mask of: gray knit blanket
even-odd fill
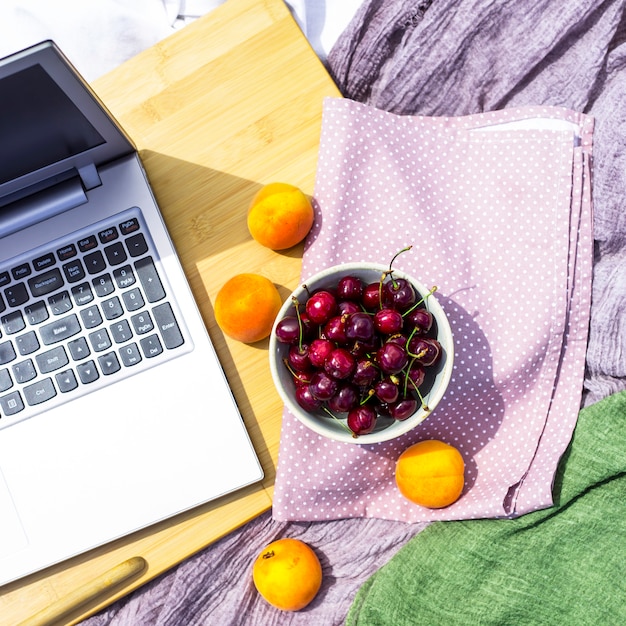
[[[462,115],[526,105],[557,105],[592,115],[595,119],[593,179],[595,251],[591,318],[582,406],[587,406],[626,388],[626,118],[626,0],[575,0],[571,2],[499,0],[366,0],[329,55],[327,67],[344,96],[393,113],[438,116]],[[326,626],[343,624],[360,587],[424,527],[375,519],[352,519],[313,523],[275,522],[268,512],[83,623],[89,626],[287,625]],[[315,548],[323,567],[323,587],[313,603],[298,613],[273,610],[257,595],[251,580],[251,564],[264,544],[285,536],[301,538]]]

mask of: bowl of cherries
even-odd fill
[[[338,441],[360,444],[371,444],[390,440],[413,429],[429,416],[443,396],[451,377],[454,355],[452,332],[446,315],[435,296],[436,287],[428,288],[415,279],[392,267],[369,263],[349,263],[322,270],[298,287],[285,302],[276,319],[270,337],[270,369],[279,394],[291,413],[314,432]]]

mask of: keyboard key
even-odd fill
[[[69,259],[77,255],[77,250],[74,244],[69,244],[64,246],[57,250],[57,257],[61,262]]]
[[[56,390],[50,378],[45,378],[23,388],[24,396],[28,405],[33,406],[44,402],[56,396]]]
[[[17,311],[10,312],[0,317],[0,321],[4,329],[6,334],[14,334],[21,331],[25,328],[25,322],[21,312],[19,310]]]
[[[119,349],[119,353],[122,360],[123,366],[129,367],[138,363],[142,360],[142,358],[139,350],[137,344],[133,342]]]
[[[34,379],[37,374],[33,361],[31,359],[27,359],[18,363],[17,363],[12,366],[13,377],[17,383],[22,383],[27,382]]]
[[[98,243],[96,238],[93,234],[89,236],[84,238],[78,241],[78,247],[80,251],[84,253],[97,247]]]
[[[48,304],[51,310],[54,315],[60,315],[64,314],[73,308],[73,304],[69,294],[67,291],[63,291],[48,298]]]
[[[11,341],[7,341],[0,344],[0,365],[6,364],[14,360],[17,356],[13,345]]]
[[[11,280],[8,270],[3,272],[0,272],[0,287],[3,287],[9,284]]]
[[[106,262],[103,255],[101,251],[97,250],[87,255],[83,258],[83,261],[88,273],[93,275],[102,272],[106,267]]]
[[[122,235],[128,235],[135,231],[139,229],[139,223],[137,219],[133,217],[119,224],[120,232],[121,230]]]
[[[60,271],[58,268],[54,268],[46,272],[28,280],[28,284],[33,297],[37,298],[48,294],[58,290],[64,285],[64,281]]]
[[[77,317],[74,313],[45,325],[40,328],[40,335],[44,345],[50,345],[66,339],[80,332],[81,327]]]
[[[71,356],[74,361],[82,360],[91,354],[90,350],[86,340],[84,337],[80,337],[74,340],[73,340],[68,343],[68,347]]]
[[[36,361],[40,371],[43,374],[49,373],[55,371],[68,364],[69,360],[63,346],[58,346],[36,356]]]
[[[12,268],[11,272],[13,276],[14,280],[20,280],[29,276],[32,272],[30,265],[28,263],[24,263]]]
[[[85,270],[82,263],[80,259],[76,259],[72,261],[63,265],[62,268],[64,272],[66,278],[69,283],[73,283],[77,282],[85,277]]]
[[[138,288],[134,288],[122,293],[122,297],[126,310],[130,312],[136,311],[144,307],[145,303],[142,294]]]
[[[146,358],[152,358],[162,353],[163,349],[160,341],[157,335],[154,334],[140,340],[141,349]]]
[[[136,257],[140,256],[144,254],[148,251],[148,247],[145,239],[142,233],[137,233],[137,234],[127,238],[125,241],[130,255],[132,257]]]
[[[87,282],[84,282],[79,285],[72,287],[71,291],[74,301],[77,306],[83,306],[88,303],[92,301],[94,298],[93,292],[90,286]]]
[[[113,226],[103,230],[98,233],[98,237],[101,243],[106,244],[117,239],[119,235],[117,229]]]
[[[39,349],[40,345],[35,332],[33,330],[19,336],[15,339],[15,343],[17,347],[18,351],[20,355],[24,356],[31,354]]]
[[[133,285],[136,281],[132,268],[128,265],[124,266],[124,267],[114,270],[113,275],[118,287],[121,289],[124,289]]]
[[[21,305],[28,301],[29,297],[25,283],[21,282],[22,283],[17,283],[5,289],[4,292],[8,305],[12,307],[16,307]]]
[[[87,384],[93,382],[99,378],[99,374],[96,367],[94,362],[90,360],[90,361],[79,365],[76,367],[79,378],[83,384]]]
[[[121,321],[110,326],[111,335],[112,335],[114,342],[119,344],[127,341],[132,338],[133,334],[131,330],[130,326],[127,320],[121,320]]]
[[[136,262],[135,267],[136,271],[144,290],[148,302],[155,302],[165,298],[165,292],[155,267],[152,257],[148,256]]]
[[[55,263],[55,258],[53,253],[48,253],[44,255],[37,258],[33,261],[33,266],[36,271],[41,271],[45,269],[54,265]]]
[[[55,379],[60,392],[62,393],[66,393],[75,389],[78,385],[75,375],[72,369],[68,369],[63,371],[56,374]]]
[[[95,352],[101,352],[111,347],[112,344],[110,338],[106,329],[101,329],[94,332],[89,335],[89,339],[93,348]]]
[[[110,265],[118,265],[122,263],[127,260],[127,255],[123,245],[121,242],[117,242],[107,247],[104,250],[107,259]]]
[[[169,303],[164,303],[153,308],[152,312],[154,316],[157,328],[160,332],[167,349],[172,349],[178,347],[184,343],[184,340],[176,320],[172,309]]]
[[[10,375],[9,370],[5,368],[0,370],[0,392],[3,392],[9,389],[13,386],[13,382]]]
[[[112,293],[115,289],[111,276],[107,273],[92,280],[93,287],[96,293],[99,297],[103,297]]]
[[[14,391],[0,398],[0,408],[2,408],[2,412],[7,416],[13,415],[19,412],[24,409],[25,405],[24,405],[20,394],[18,391]]]
[[[25,305],[24,312],[26,319],[30,325],[37,325],[49,318],[48,310],[44,301],[40,301]]]
[[[103,320],[99,309],[97,305],[93,305],[85,309],[80,312],[81,319],[85,328],[89,329],[94,328],[102,324]]]
[[[118,297],[115,296],[111,298],[102,302],[101,304],[104,315],[107,320],[111,320],[115,319],[119,317],[124,313],[122,305]]]
[[[103,375],[107,376],[115,373],[121,369],[119,361],[116,354],[113,351],[104,355],[98,356],[98,362],[102,371]]]
[[[135,330],[136,334],[144,334],[149,332],[153,330],[154,326],[150,315],[147,311],[131,316],[131,321]]]
[[[2,313],[5,309],[6,311],[6,302],[5,304],[3,297],[2,299],[2,295],[0,295],[0,313]]]

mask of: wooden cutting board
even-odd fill
[[[148,563],[145,571],[120,588],[72,612],[65,624],[81,620],[270,508],[280,436],[282,405],[270,376],[266,341],[246,346],[226,338],[215,324],[212,303],[219,288],[233,274],[255,271],[273,280],[285,298],[298,284],[303,246],[279,254],[263,248],[250,238],[245,219],[250,199],[262,184],[281,180],[301,187],[308,195],[313,193],[323,98],[340,94],[281,0],[228,0],[225,4],[96,81],[93,88],[135,142],[185,270],[265,472],[264,482],[0,589],[0,624],[13,626],[129,558],[142,555]]]

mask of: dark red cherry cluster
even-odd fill
[[[313,413],[322,410],[336,419],[347,417],[345,424],[354,436],[371,433],[377,425],[406,419],[422,406],[427,410],[421,390],[430,368],[440,361],[442,349],[434,334],[433,317],[426,307],[426,299],[437,289],[421,295],[408,280],[394,277],[392,269],[382,273],[380,281],[365,284],[355,275],[342,276],[333,289],[321,289],[311,293],[305,288],[307,299],[303,303],[294,298],[294,311],[276,325],[276,340],[289,345],[288,355],[283,361],[293,376],[295,400],[305,410]]]

